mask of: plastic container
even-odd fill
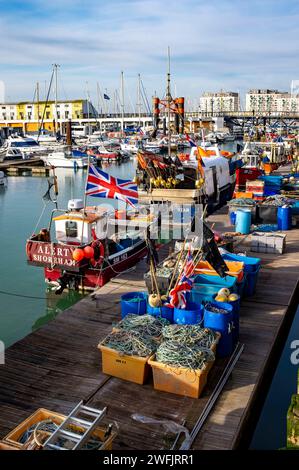
[[[174,309],[173,307],[164,306],[160,307],[151,307],[148,303],[147,306],[147,313],[154,316],[158,316],[166,319],[171,323],[173,323]]]
[[[229,275],[222,278],[220,276],[216,276],[204,274],[200,274],[195,276],[194,281],[194,287],[199,286],[197,285],[212,286],[216,286],[218,287],[217,291],[221,288],[226,287],[224,288],[228,288],[231,292],[233,292],[237,293],[237,278],[233,276],[229,276]]]
[[[270,223],[276,224],[277,222],[277,213],[278,207],[276,206],[262,204],[257,206],[257,219],[259,223],[261,223],[268,224],[266,223],[272,224]]]
[[[239,261],[244,263],[244,271],[245,273],[255,271],[257,267],[258,266],[259,266],[261,262],[260,258],[244,256],[232,253],[226,253],[222,255],[222,256],[225,261]]]
[[[231,304],[227,303],[217,302],[215,301],[210,303],[216,307],[226,310],[227,313],[215,313],[209,310],[209,306],[205,306],[204,311],[204,326],[220,333],[221,337],[218,344],[217,351],[217,355],[220,357],[224,357],[228,356],[232,354],[234,345],[233,340],[233,308]]]
[[[133,314],[142,315],[146,313],[147,307],[147,301],[148,297],[147,293],[143,292],[131,292],[121,296],[121,314],[122,318],[129,314]],[[132,299],[137,299],[138,297],[138,301]]]
[[[292,206],[292,215],[299,215],[299,201],[295,201]]]
[[[147,362],[150,356],[146,357],[131,356],[127,355],[122,355],[117,351],[107,347],[99,344],[98,348],[102,351],[102,369],[103,373],[126,380],[132,382],[139,384],[144,384],[148,377],[150,372],[150,368]]]
[[[239,326],[240,308],[240,298],[234,301],[229,301],[229,302],[233,308],[232,312],[233,316],[233,329],[232,333],[233,339],[233,346],[234,346],[238,343],[239,339]]]
[[[179,324],[185,325],[186,324],[197,324],[201,322],[203,317],[203,309],[202,305],[194,302],[187,301],[187,304],[186,309],[182,309],[176,308],[173,309],[173,319],[174,323]]]
[[[236,219],[236,212],[232,212],[228,215],[230,216],[230,221],[232,225],[235,225]]]
[[[258,276],[260,269],[260,265],[257,265],[255,270],[246,273],[246,282],[244,290],[244,296],[253,296],[255,292],[256,288],[257,280],[258,280]]]
[[[290,230],[292,227],[292,208],[290,207],[278,207],[277,214],[277,218],[278,230]]]
[[[237,211],[236,220],[236,232],[240,232],[242,234],[248,234],[250,233],[251,219],[251,214],[252,213],[247,210],[238,209]]]
[[[241,281],[243,278],[243,271],[244,265],[242,262],[236,261],[227,261],[226,263],[227,269],[226,273],[230,276],[237,277],[238,281]],[[201,261],[196,264],[196,266],[194,272],[200,274],[208,274],[208,275],[220,277],[218,274],[210,264],[206,261]]]
[[[20,443],[20,439],[26,430],[32,426],[42,421],[49,419],[58,425],[59,425],[65,420],[67,416],[42,408],[39,408],[31,415],[23,421],[15,428],[6,435],[2,442],[14,445],[21,450],[24,444]],[[97,436],[103,443],[99,450],[112,450],[112,443],[115,438],[117,434],[113,431],[108,438],[105,438],[106,428],[96,427],[91,436]],[[70,425],[76,428],[76,432],[80,431],[80,429],[82,433],[85,430],[82,426]]]
[[[155,358],[155,354],[150,358],[149,363],[152,368],[154,386],[155,390],[163,391],[193,398],[199,398],[207,382],[208,373],[211,367],[204,366],[202,369],[196,370],[192,370],[185,368],[172,367],[156,361]]]
[[[187,297],[190,301],[195,303],[198,304],[202,304],[203,302],[212,301],[220,288],[219,286],[215,285],[195,285],[191,291],[189,292]]]

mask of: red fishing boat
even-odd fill
[[[93,289],[103,286],[112,278],[136,264],[142,258],[146,255],[147,251],[144,234],[149,221],[143,217],[142,222],[138,215],[128,215],[125,211],[125,218],[121,216],[121,222],[118,214],[109,212],[101,206],[85,207],[82,200],[78,199],[69,200],[68,211],[53,209],[51,217],[49,227],[41,230],[38,234],[34,234],[27,240],[26,247],[27,260],[29,264],[43,267],[46,282],[57,289],[57,293],[61,293],[64,288],[75,289]]]

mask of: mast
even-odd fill
[[[89,118],[90,120],[90,115],[89,100],[90,100],[88,86],[88,81],[86,81],[86,90],[87,106],[87,111],[88,127],[88,135],[90,135],[90,125]]]
[[[122,112],[122,118],[121,127],[122,133],[124,130],[124,74],[122,70],[121,73],[121,96],[122,100],[121,104]]]
[[[39,82],[37,82],[36,86],[36,90],[37,106],[37,114],[38,130],[40,126],[39,115]]]
[[[138,109],[138,125],[140,128],[141,122],[141,78],[139,73],[138,76],[138,99],[137,97],[138,103],[137,102]]]
[[[168,117],[168,154],[169,158],[171,154],[171,135],[170,116],[170,108],[171,100],[170,81],[170,48],[168,45],[168,63],[167,82],[167,97]]]
[[[59,64],[57,64],[55,63],[53,67],[54,67],[55,75],[55,131],[57,135],[57,131],[60,130],[60,126],[58,122],[58,112],[57,108],[58,94],[58,70]]]

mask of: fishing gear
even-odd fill
[[[101,343],[101,345],[117,351],[122,355],[136,356],[143,357],[147,357],[157,350],[157,344],[150,336],[141,337],[139,332],[122,330],[121,330],[111,332]]]
[[[156,354],[156,360],[166,365],[194,370],[202,369],[206,363],[215,360],[215,356],[211,349],[205,348],[195,344],[190,345],[182,344],[177,341],[169,340],[162,343],[158,348]]]
[[[210,348],[217,338],[216,333],[211,330],[207,328],[203,328],[199,325],[186,325],[172,324],[163,327],[162,332],[163,339],[166,340],[176,341],[181,344],[192,345],[196,343],[198,345],[205,348]]]
[[[161,317],[156,317],[152,315],[143,315],[129,314],[123,319],[115,325],[115,328],[127,331],[132,331],[140,336],[140,338],[155,337],[159,337],[161,334],[163,328],[169,325],[169,321]]]

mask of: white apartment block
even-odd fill
[[[239,111],[239,93],[233,92],[227,92],[222,91],[214,93],[210,92],[205,92],[200,98],[200,110],[203,112],[220,112],[235,111]]]
[[[253,111],[257,113],[272,113],[295,112],[299,112],[299,94],[293,95],[287,92],[279,92],[278,90],[260,89],[251,89],[246,95],[246,99],[245,103],[246,111]]]

